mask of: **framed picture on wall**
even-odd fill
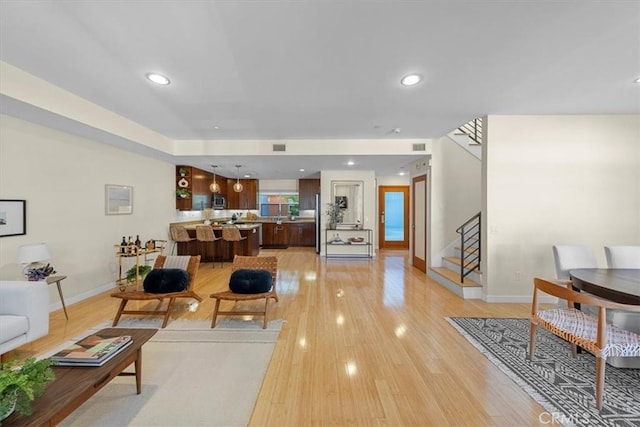
[[[24,235],[26,234],[26,200],[14,200],[2,199],[0,202],[0,237]]]
[[[347,196],[335,196],[335,204],[341,209],[347,209],[348,207],[348,200]]]
[[[115,215],[132,214],[133,208],[133,188],[132,186],[105,184],[105,215]]]

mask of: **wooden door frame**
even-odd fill
[[[411,186],[412,203],[411,207],[412,219],[411,225],[412,231],[412,243],[410,256],[413,266],[426,273],[427,258],[428,256],[427,231],[427,207],[428,201],[427,178],[427,174],[412,177]],[[415,254],[416,244],[416,236],[415,234],[416,230],[415,226],[416,216],[415,208],[416,204],[415,202],[416,198],[415,189],[417,183],[424,180],[425,192],[424,196],[425,200],[425,206],[424,219],[425,223],[424,232],[424,242],[425,246],[424,251],[425,255],[425,259],[423,260],[416,258]]]
[[[409,220],[410,216],[409,214],[410,208],[409,202],[410,190],[410,186],[406,185],[380,185],[378,188],[378,213],[378,247],[381,249],[409,249],[409,232],[410,224]],[[403,241],[391,242],[387,241],[385,244],[384,235],[384,224],[381,223],[382,209],[384,205],[384,193],[389,191],[403,192],[404,196],[404,232]]]

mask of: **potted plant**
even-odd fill
[[[189,189],[187,188],[179,188],[177,189],[176,190],[176,195],[181,198],[189,198],[191,195],[191,193]]]
[[[152,269],[152,267],[148,265],[139,265],[137,273],[140,280],[144,279],[144,278]],[[126,272],[125,277],[127,282],[130,283],[136,281],[136,268],[137,267],[133,266]]]
[[[329,229],[336,229],[337,224],[343,221],[344,212],[340,205],[336,203],[328,203],[327,206],[326,213],[329,218]]]
[[[188,173],[186,168],[182,167],[180,167],[179,170],[179,174],[182,178],[183,177],[187,176]]]
[[[37,360],[34,358],[28,358],[21,364],[15,359],[5,363],[0,364],[0,421],[6,418],[15,410],[19,413],[24,415],[28,415],[32,414],[31,401],[42,395],[47,383],[55,378],[55,374],[50,367],[56,363],[48,359]]]

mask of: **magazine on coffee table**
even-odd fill
[[[78,341],[72,345],[54,354],[50,359],[56,362],[60,366],[101,366],[117,354],[132,342],[131,336],[126,335],[113,337],[114,336],[102,336],[98,334],[93,334]]]

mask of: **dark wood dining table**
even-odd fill
[[[605,299],[615,302],[625,304],[640,305],[640,269],[575,269],[570,271],[570,276],[572,280],[573,286],[576,290],[581,290]]]

